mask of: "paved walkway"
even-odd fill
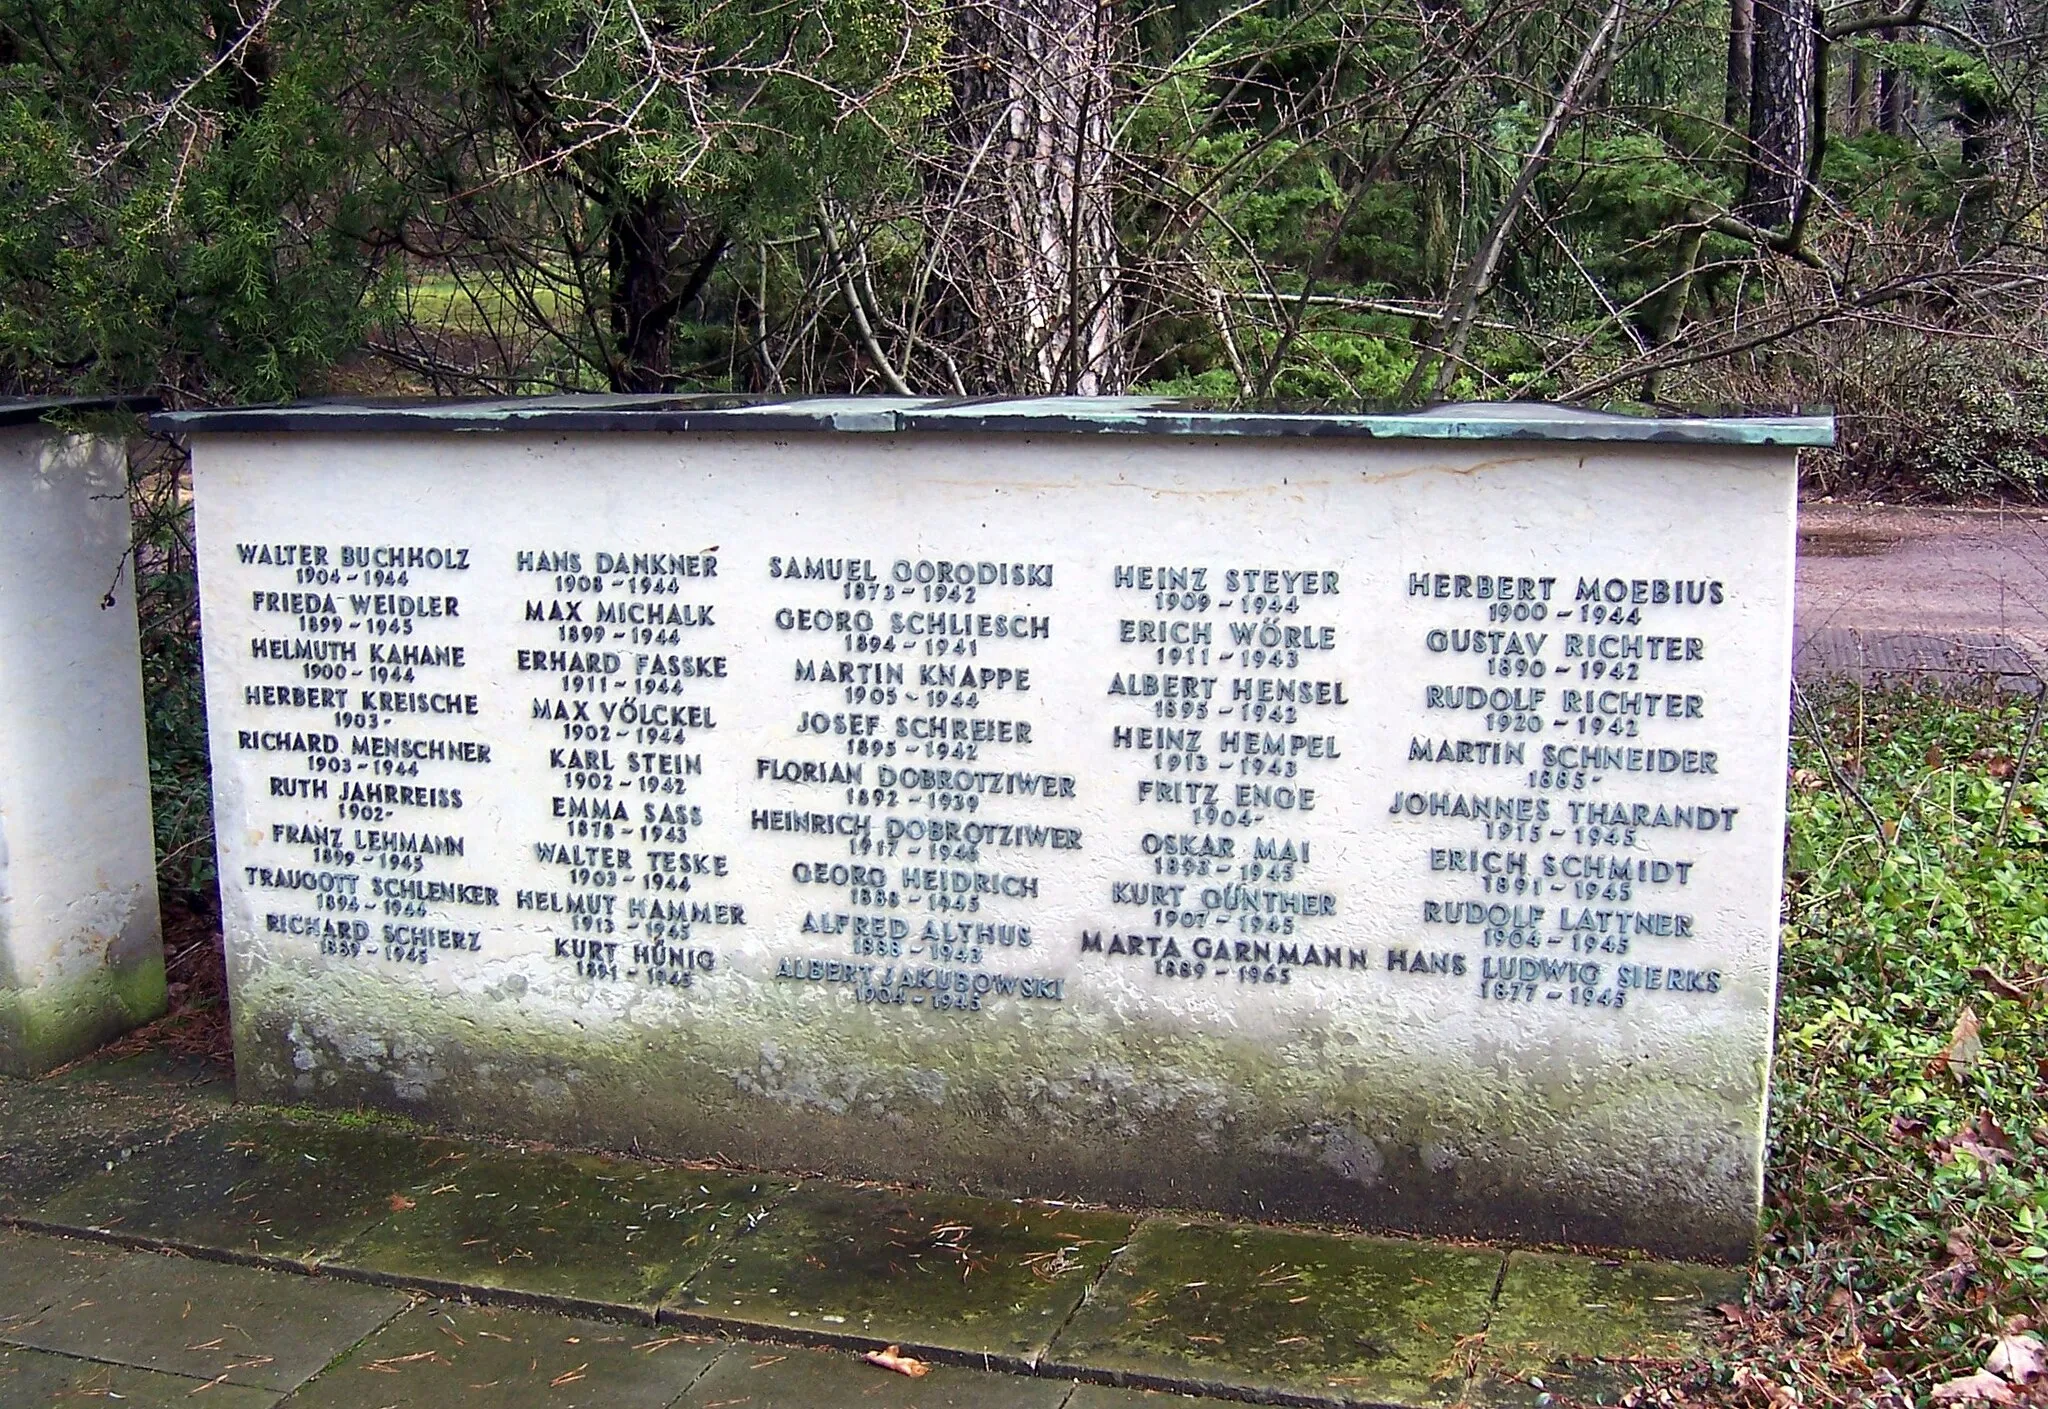
[[[233,1105],[221,1070],[148,1056],[88,1066],[36,1083],[0,1080],[0,1403],[11,1409],[98,1396],[144,1405],[589,1409],[893,1409],[1130,1409],[1198,1396],[1307,1405],[1540,1404],[1554,1394],[1611,1402],[1647,1368],[1702,1363],[1715,1305],[1741,1298],[1740,1271],[1411,1241],[753,1175],[447,1138],[387,1120]],[[932,1365],[915,1379],[866,1363],[862,1354],[891,1345]]]
[[[1797,668],[1801,676],[1934,674],[1997,675],[2016,685],[2048,673],[2048,509],[1936,510],[1854,505],[1809,504],[1801,506],[1796,600]]]

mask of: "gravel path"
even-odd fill
[[[2048,674],[2048,507],[1983,510],[1927,509],[1812,503],[1801,506],[1796,611],[1796,667],[1801,676],[1925,673],[1997,674],[2016,684]]]

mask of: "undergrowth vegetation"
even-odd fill
[[[129,441],[133,556],[159,886],[166,902],[209,911],[215,907],[215,858],[211,818],[211,786],[201,660],[196,555],[187,454],[167,443],[138,435]]]
[[[1812,384],[1816,398],[1834,404],[1839,414],[1839,445],[1804,456],[1805,492],[1939,502],[2038,501],[2048,497],[2048,361],[2008,347],[1964,344],[1939,345],[1922,338],[1873,335],[1843,348],[1839,355],[1816,359]]]
[[[1862,1403],[1923,1395],[1933,1383],[1976,1369],[1996,1334],[2015,1317],[2040,1325],[2048,1309],[2048,791],[2036,699],[1840,689],[1803,702],[1795,714],[1784,935],[1764,1250],[1740,1324],[1746,1367],[1798,1392],[1800,1403]]]

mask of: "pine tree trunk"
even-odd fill
[[[945,247],[936,252],[953,309],[949,319],[971,351],[961,370],[971,391],[1098,394],[1121,391],[1126,375],[1111,183],[1111,65],[1117,20],[1108,0],[967,0],[953,9],[953,155],[943,184],[952,200],[933,212],[934,239],[944,230]]]
[[[1877,82],[1877,124],[1880,131],[1889,136],[1903,136],[1906,128],[1907,88],[1905,76],[1900,70],[1888,66],[1880,69]],[[1880,30],[1880,38],[1887,42],[1896,42],[1899,33],[1894,27]]]
[[[1724,120],[1729,129],[1740,130],[1745,127],[1750,105],[1750,89],[1753,59],[1754,17],[1754,0],[1729,0],[1728,50],[1724,98]]]
[[[1851,135],[1859,134],[1866,125],[1869,99],[1866,56],[1859,47],[1852,52],[1848,80],[1848,89],[1845,106],[1844,131]]]
[[[1744,218],[1762,230],[1791,230],[1804,213],[1808,176],[1816,139],[1815,74],[1818,51],[1813,0],[1754,0],[1755,22],[1749,121],[1749,158],[1742,208]]]
[[[608,314],[612,341],[609,380],[614,392],[658,392],[668,389],[670,333],[674,313],[669,307],[670,249],[674,239],[672,203],[656,190],[643,193],[620,193],[608,211],[607,250],[610,278]]]
[[[678,261],[685,222],[681,203],[670,189],[656,186],[644,192],[617,191],[607,209],[608,309],[610,345],[606,368],[613,392],[661,392],[673,390],[672,344],[675,321],[704,290],[729,244],[728,231],[717,229],[694,259]]]

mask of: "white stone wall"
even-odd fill
[[[1740,1250],[1757,1208],[1776,947],[1794,537],[1794,460],[1789,450],[1054,435],[202,435],[195,451],[223,894],[245,1089],[294,1099],[375,1100],[457,1123],[884,1177],[1700,1252]]]
[[[61,1063],[163,1010],[164,987],[144,731],[123,445],[116,439],[57,435],[33,426],[0,429],[0,538],[7,564],[0,576],[0,1069],[29,1074]]]

